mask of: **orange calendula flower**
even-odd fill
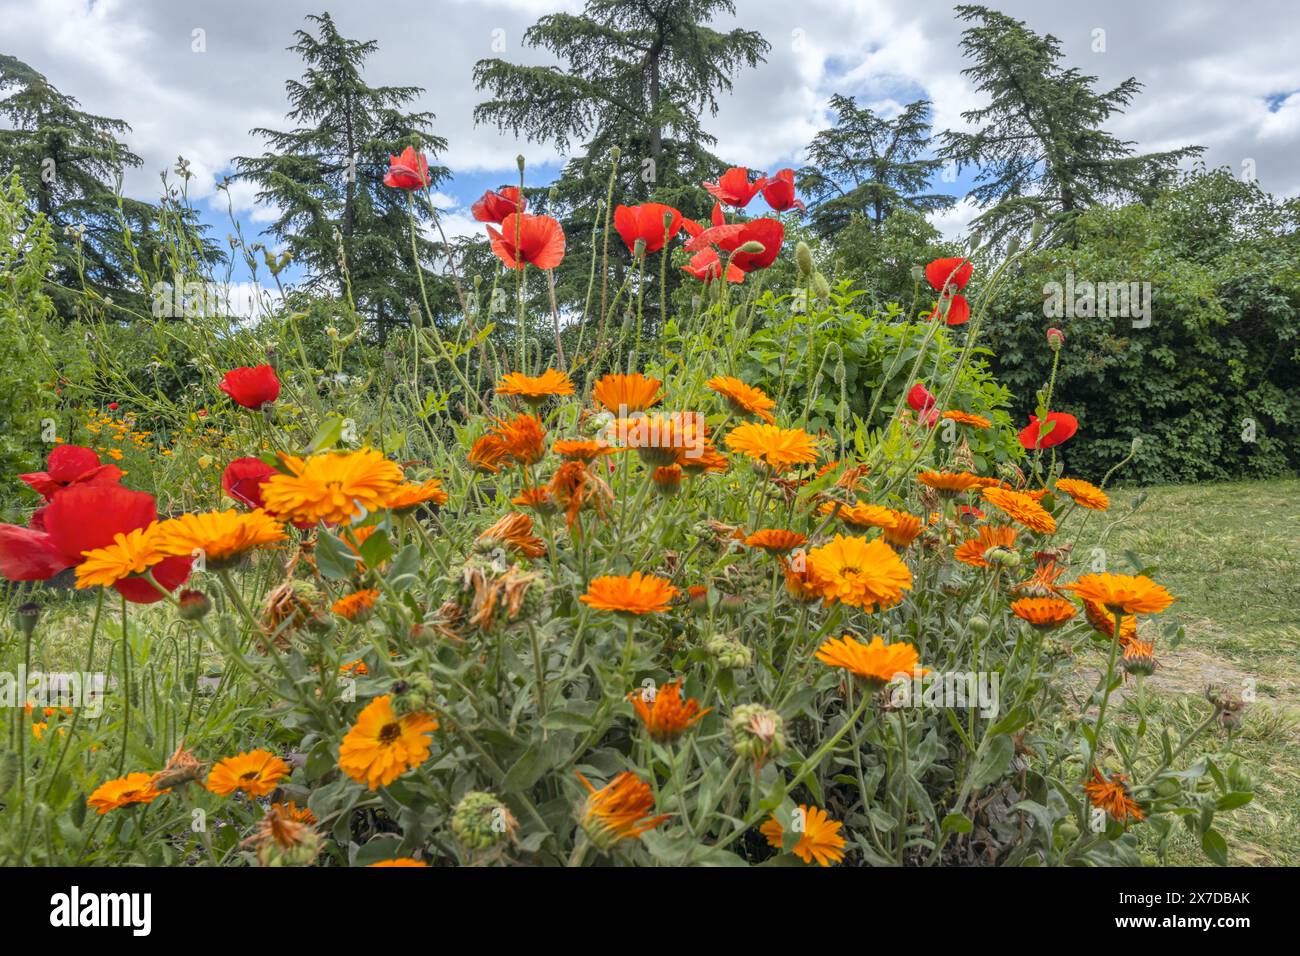
[[[1116,617],[1103,605],[1086,599],[1083,601],[1086,620],[1097,632],[1109,640],[1114,640]],[[1119,643],[1122,648],[1137,638],[1137,618],[1132,615],[1126,616],[1122,615],[1119,636]]]
[[[820,513],[828,515],[834,512],[839,519],[852,526],[862,528],[885,528],[894,522],[894,512],[888,508],[859,501],[851,505],[840,503],[836,513],[836,502],[823,502],[819,509]]]
[[[871,612],[878,606],[883,610],[900,602],[904,591],[912,588],[912,575],[907,566],[886,542],[878,538],[868,542],[865,538],[836,535],[832,542],[808,552],[807,561],[813,577],[819,582],[823,599],[828,604],[838,601]]]
[[[636,714],[652,738],[657,742],[666,743],[674,741],[709,712],[711,708],[700,709],[699,702],[692,698],[684,701],[681,696],[681,678],[656,690],[648,688],[635,690],[629,693]]]
[[[1039,598],[1058,597],[1060,590],[1057,581],[1065,569],[1053,559],[1037,562],[1034,573],[1028,581],[1022,582],[1013,586],[1012,590],[1027,597]]]
[[[675,463],[687,474],[693,476],[707,473],[725,473],[731,465],[728,458],[720,453],[707,437],[701,442],[699,447],[686,449],[678,452]]]
[[[1128,778],[1121,774],[1112,774],[1109,779],[1103,776],[1099,769],[1094,766],[1091,781],[1084,785],[1084,790],[1093,806],[1102,809],[1115,820],[1125,824],[1129,820],[1140,821],[1144,819],[1145,814],[1138,802],[1132,798],[1126,782]]]
[[[771,554],[782,554],[803,546],[807,542],[807,538],[802,534],[784,529],[762,529],[750,535],[744,539],[744,545],[751,547],[760,548]]]
[[[1162,612],[1176,600],[1166,589],[1144,576],[1102,573],[1083,575],[1072,584],[1064,585],[1064,589],[1073,591],[1077,596],[1086,601],[1092,601],[1105,607],[1113,614],[1146,614]]]
[[[572,529],[578,521],[580,511],[589,504],[594,508],[598,517],[604,517],[606,506],[613,501],[613,494],[606,483],[590,470],[582,460],[565,461],[557,470],[547,488],[547,492],[566,513],[566,526]]]
[[[359,621],[369,614],[378,599],[380,592],[375,589],[362,589],[344,596],[335,601],[330,607],[333,612],[350,621]]]
[[[344,523],[363,513],[383,508],[385,500],[403,480],[401,469],[372,448],[354,452],[317,454],[305,459],[281,453],[280,460],[289,473],[276,473],[260,485],[266,510],[280,517],[299,523],[314,524],[319,521],[335,524]]]
[[[539,460],[545,452],[544,441],[546,432],[539,419],[532,415],[522,414],[510,421],[498,419],[492,433],[499,438],[510,457],[519,463],[532,464]]]
[[[675,494],[679,490],[683,476],[682,467],[674,465],[656,467],[651,474],[651,480],[662,494],[669,495]]]
[[[706,381],[706,386],[724,397],[733,411],[741,415],[754,415],[769,424],[775,423],[771,411],[777,404],[760,389],[749,385],[737,378],[726,376],[716,376]]]
[[[1055,519],[1031,495],[1000,487],[985,487],[982,493],[985,500],[1006,514],[1014,521],[1031,531],[1042,534],[1053,534],[1056,529]]]
[[[771,424],[743,423],[729,433],[725,440],[727,447],[733,451],[744,454],[756,461],[763,462],[779,473],[794,464],[814,463],[817,459],[816,440],[801,429],[783,429]]]
[[[532,518],[528,515],[520,512],[509,512],[478,536],[477,541],[482,542],[489,546],[507,547],[529,558],[537,558],[546,554],[545,542],[532,534],[533,528]]]
[[[667,611],[678,591],[667,579],[635,571],[627,576],[603,576],[591,580],[586,593],[578,597],[580,601],[595,609],[638,615]]]
[[[799,815],[798,825],[793,829],[800,834],[798,841],[790,851],[808,864],[816,863],[821,866],[828,867],[843,860],[846,842],[839,832],[842,826],[841,822],[830,819],[823,809],[801,804],[795,812]],[[784,829],[776,816],[772,815],[760,828],[760,832],[773,848],[784,850]]]
[[[981,486],[980,477],[968,472],[946,472],[924,471],[916,476],[917,481],[940,492],[944,497],[951,497],[975,487]]]
[[[782,558],[782,569],[786,591],[795,599],[801,602],[807,603],[822,599],[822,586],[812,573],[804,555],[804,559],[796,564],[787,559]]]
[[[81,589],[97,586],[107,587],[127,578],[142,574],[165,558],[166,554],[158,549],[156,533],[158,525],[155,521],[145,528],[115,534],[111,545],[84,552],[83,562],[76,566],[76,588]]]
[[[992,423],[989,419],[979,415],[958,410],[949,410],[942,413],[942,418],[973,427],[981,429],[986,429],[991,427]]]
[[[511,499],[511,503],[519,507],[529,508],[541,514],[549,515],[556,513],[559,509],[558,504],[546,487],[531,487],[525,489]]]
[[[282,759],[268,751],[259,749],[223,759],[214,765],[207,778],[206,787],[209,791],[221,796],[228,796],[240,789],[251,796],[266,796],[275,790],[282,779],[290,774],[290,768]]]
[[[339,767],[347,776],[373,790],[389,784],[402,774],[424,763],[430,755],[432,732],[439,727],[437,719],[425,712],[414,712],[398,716],[392,707],[390,694],[374,698],[362,711],[355,723],[345,736],[339,747]]]
[[[494,474],[498,473],[509,456],[509,451],[503,440],[498,435],[489,433],[481,437],[474,442],[467,456],[467,460],[475,470],[485,473]]]
[[[340,665],[339,671],[342,675],[365,676],[369,674],[368,666],[363,659],[359,658],[353,661]]]
[[[897,549],[904,549],[911,545],[923,528],[922,518],[903,511],[891,511],[893,520],[891,524],[882,528],[882,536],[887,543]]]
[[[405,482],[395,488],[386,502],[386,508],[399,514],[413,510],[419,506],[431,503],[438,506],[444,506],[449,500],[449,494],[442,488],[440,480],[434,478],[419,482]]]
[[[662,384],[660,380],[647,377],[639,373],[625,374],[607,374],[597,381],[592,391],[592,399],[619,418],[635,411],[643,411],[659,403],[662,398],[660,391]]]
[[[1091,510],[1104,511],[1108,509],[1110,503],[1109,498],[1104,491],[1091,483],[1081,479],[1060,478],[1054,485],[1057,489],[1071,498],[1077,505]]]
[[[842,668],[872,684],[882,685],[890,682],[898,674],[910,676],[927,673],[926,669],[918,667],[919,659],[915,646],[905,643],[885,644],[881,635],[874,636],[869,643],[864,643],[849,635],[838,638],[831,638],[821,644],[816,653],[816,659],[830,666]]]
[[[573,384],[566,372],[549,368],[539,376],[531,377],[519,372],[512,372],[504,375],[502,381],[496,385],[497,395],[517,395],[531,404],[538,404],[551,396],[565,396],[574,394]]]
[[[601,850],[608,850],[621,840],[636,838],[670,818],[671,814],[649,816],[654,807],[654,798],[650,787],[633,773],[625,771],[620,773],[606,786],[598,790],[579,772],[579,778],[589,794],[580,813],[580,822],[589,839]]]
[[[702,417],[694,413],[649,414],[619,419],[611,426],[614,433],[648,465],[657,467],[676,464],[679,457],[696,458],[702,454],[707,434]]]
[[[1134,638],[1123,646],[1122,657],[1122,664],[1126,673],[1134,675],[1148,676],[1154,672],[1157,666],[1157,662],[1154,655],[1154,642],[1145,641]]]
[[[1015,548],[1017,533],[1015,528],[1008,526],[986,526],[979,527],[977,537],[964,542],[955,549],[954,558],[958,561],[976,567],[989,567],[990,564],[986,557],[987,552],[994,548]]]
[[[573,460],[588,462],[602,456],[614,453],[617,449],[602,440],[581,440],[561,439],[553,443],[552,450],[559,456]]]
[[[95,789],[87,799],[87,806],[95,809],[100,814],[106,814],[111,810],[137,803],[146,804],[171,791],[155,789],[152,784],[152,775],[144,772],[135,772],[123,777],[105,782]]]
[[[156,528],[156,545],[162,553],[174,556],[187,556],[201,551],[210,570],[218,570],[242,559],[247,552],[260,546],[286,540],[283,523],[261,509],[246,513],[231,509],[227,511],[185,515],[159,523]]]
[[[395,858],[395,859],[380,861],[373,863],[367,865],[367,868],[427,868],[429,863],[411,858]]]
[[[1073,604],[1065,599],[1052,597],[1042,598],[1022,598],[1011,603],[1010,607],[1014,614],[1034,626],[1045,629],[1052,629],[1058,627],[1072,619],[1078,613]]]

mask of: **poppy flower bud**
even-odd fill
[[[918,264],[913,266],[911,270],[911,274],[913,281],[918,283],[922,281],[924,277],[924,268]]]
[[[1063,332],[1056,328],[1048,328],[1046,335],[1048,343],[1052,350],[1059,352],[1065,341],[1065,336]]]
[[[517,167],[522,174],[525,169],[525,158],[522,154],[518,154],[516,158]]]
[[[815,298],[820,301],[824,301],[828,299],[831,293],[830,285],[822,273],[818,272],[813,275],[813,289]]]
[[[18,629],[26,638],[30,638],[35,630],[42,606],[35,602],[27,602],[18,606],[15,613],[16,623]]]
[[[634,245],[634,256],[638,258],[645,257],[647,245],[645,238],[636,238]]]
[[[1019,236],[1012,236],[1008,241],[1006,253],[1007,258],[1011,258],[1017,255],[1020,250],[1021,242]]]
[[[16,751],[6,750],[0,752],[0,793],[6,793],[14,784],[18,775],[18,755]]]
[[[610,148],[610,156],[612,161],[616,163],[618,162],[621,156],[621,150],[619,146],[616,145]]]
[[[212,604],[210,599],[204,592],[192,589],[185,589],[178,594],[179,615],[183,620],[192,621],[200,620],[211,610]]]
[[[738,247],[737,252],[752,255],[760,255],[765,251],[766,247],[761,243],[755,240],[751,240],[744,243]]]
[[[813,257],[810,249],[806,242],[800,241],[796,244],[795,253],[795,260],[801,274],[806,278],[812,275],[814,267]]]
[[[1044,226],[1042,220],[1036,220],[1031,228],[1030,237],[1030,246],[1036,245],[1042,236]]]

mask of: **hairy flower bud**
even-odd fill
[[[800,273],[806,278],[810,277],[814,270],[814,262],[811,250],[807,243],[801,240],[796,244],[795,251],[795,260]]]
[[[484,850],[513,837],[518,823],[506,806],[492,793],[471,790],[465,794],[457,804],[451,817],[451,829],[456,838],[467,848],[473,850]]]
[[[784,721],[779,713],[759,704],[744,704],[735,708],[728,722],[734,750],[738,756],[752,761],[756,769],[761,768],[768,759],[779,755],[785,750]]]
[[[203,618],[212,609],[212,603],[210,599],[204,592],[192,589],[185,589],[178,594],[179,615],[183,620],[192,621],[197,621]]]
[[[737,639],[723,634],[715,634],[706,640],[705,649],[720,668],[741,669],[749,667],[752,662],[752,650]]]
[[[1053,351],[1059,352],[1065,342],[1065,335],[1060,329],[1054,328],[1049,328],[1046,334],[1047,342]]]

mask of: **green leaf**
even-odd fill
[[[1220,866],[1226,866],[1228,862],[1227,857],[1227,843],[1223,836],[1216,829],[1210,828],[1202,836],[1202,848],[1208,858]]]
[[[332,412],[320,425],[305,451],[306,456],[320,451],[332,448],[338,443],[342,436],[344,418]]]
[[[963,814],[958,812],[949,813],[944,817],[941,823],[941,831],[944,833],[969,833],[973,828],[973,822]]]
[[[356,557],[343,541],[331,532],[321,531],[318,537],[315,553],[318,571],[326,578],[332,580],[348,578],[356,567]]]
[[[983,754],[972,773],[972,785],[975,790],[981,790],[1003,776],[1007,770],[1014,754],[1014,746],[1010,737],[1003,735],[993,737],[987,751]]]

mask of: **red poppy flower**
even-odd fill
[[[787,168],[777,172],[774,177],[767,178],[762,188],[762,193],[765,200],[771,208],[779,212],[786,212],[793,208],[802,210],[806,208],[804,203],[796,197],[793,169]]]
[[[644,203],[636,206],[619,205],[614,212],[614,226],[630,251],[634,253],[637,240],[644,240],[646,254],[660,251],[669,239],[673,238],[682,227],[684,221],[681,213],[673,207],[659,203]],[[665,216],[671,217],[665,228]]]
[[[274,402],[278,397],[280,390],[280,382],[274,368],[268,364],[254,367],[238,367],[227,372],[219,385],[220,389],[231,397],[238,405],[258,411],[266,403]]]
[[[1019,433],[1021,445],[1027,449],[1048,448],[1061,444],[1076,434],[1078,427],[1077,418],[1071,414],[1063,412],[1048,412],[1047,422],[1040,422],[1036,415],[1030,415],[1030,424]],[[1053,427],[1048,431],[1042,427],[1050,423]]]
[[[486,226],[493,251],[508,268],[521,269],[528,263],[542,269],[553,269],[563,260],[565,249],[565,237],[561,224],[551,217],[525,214],[509,214],[501,223],[499,232],[491,225]],[[518,246],[516,249],[516,229],[518,229]]]
[[[749,173],[746,167],[731,167],[719,179],[717,183],[707,182],[703,183],[703,187],[718,200],[722,203],[737,208],[743,208],[762,189],[767,181],[761,177],[751,183],[748,178]]]
[[[936,405],[937,398],[922,384],[918,382],[909,391],[907,397],[908,405],[915,411],[919,412],[931,409]]]
[[[732,253],[730,263],[746,273],[768,267],[777,259],[784,237],[784,228],[780,221],[772,218],[760,218],[744,223],[717,225],[703,231],[688,242],[684,248],[689,252],[694,252],[713,244],[725,252]],[[738,250],[748,242],[755,242],[763,246],[762,252],[744,252]]]
[[[472,205],[471,210],[474,219],[481,222],[499,224],[510,214],[524,212],[527,204],[526,197],[522,196],[519,187],[503,187],[498,191],[487,190],[480,199]]]
[[[722,263],[716,250],[712,248],[707,248],[694,255],[682,269],[701,281],[712,281],[718,279],[722,273]],[[733,264],[729,263],[726,270],[726,278],[728,282],[737,283],[743,282],[745,273]]]
[[[925,269],[926,279],[935,291],[943,291],[945,282],[954,291],[960,291],[967,283],[973,274],[973,265],[967,260],[960,258],[941,258],[930,262]]]
[[[101,464],[97,454],[90,448],[72,445],[59,445],[49,453],[46,471],[21,474],[17,477],[38,492],[48,501],[58,491],[71,485],[84,483],[117,484],[125,472],[113,464]]]
[[[277,472],[275,468],[256,457],[242,457],[232,460],[224,469],[221,482],[223,490],[232,498],[252,509],[264,508],[264,504],[261,491],[261,485]]]
[[[115,536],[146,527],[158,517],[152,495],[111,484],[80,484],[59,491],[44,511],[43,530],[0,524],[0,574],[11,580],[46,580],[63,570],[81,564],[85,552],[111,545]],[[160,584],[172,591],[189,577],[190,557],[167,558],[153,567],[153,572]],[[163,598],[149,581],[142,579],[126,579],[113,585],[129,602],[150,603]]]
[[[968,300],[962,294],[954,294],[942,297],[937,309],[937,313],[945,318],[946,324],[950,326],[955,326],[967,323],[972,315]]]
[[[390,156],[390,166],[383,180],[384,185],[405,190],[410,190],[428,187],[431,182],[425,157],[413,147],[409,146],[398,156]]]
[[[115,402],[110,402],[107,407],[111,411],[116,411],[119,407],[119,403]]]

